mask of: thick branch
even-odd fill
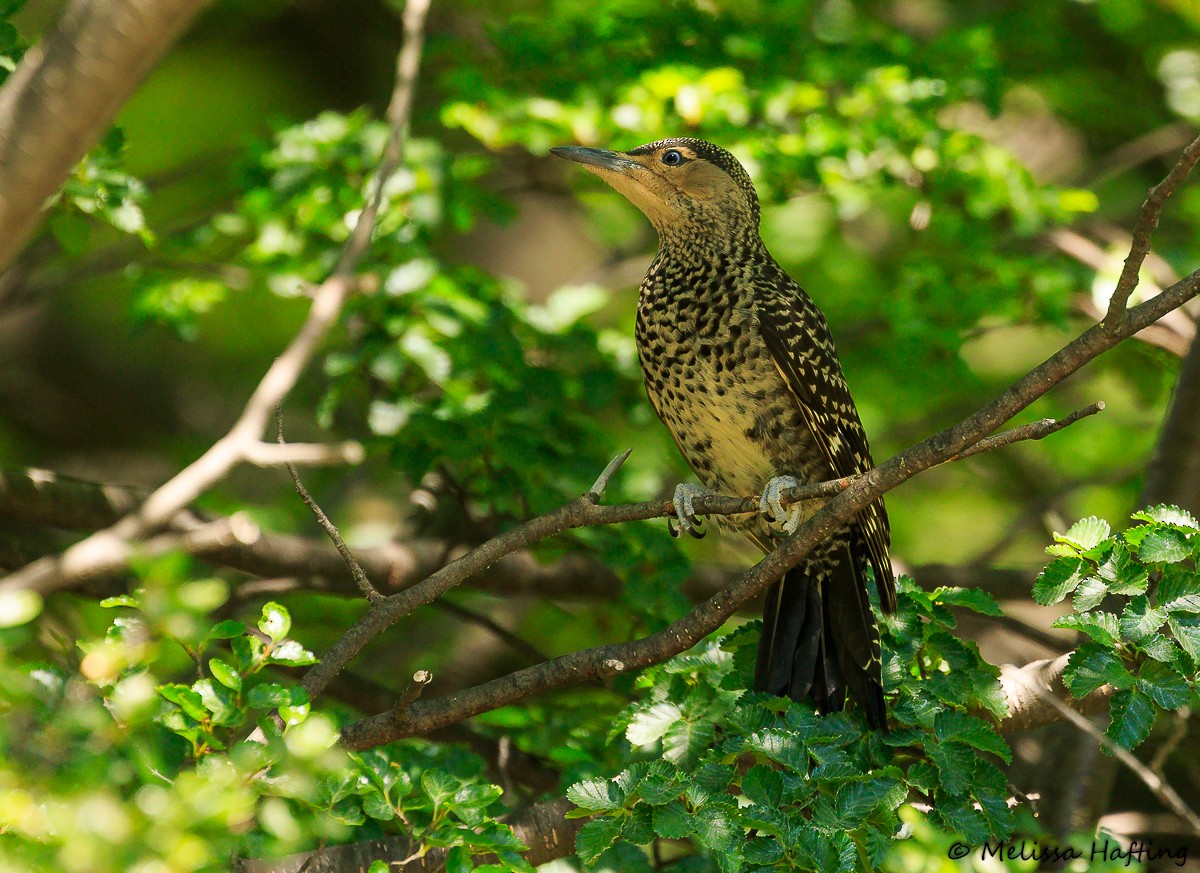
[[[999,729],[1002,734],[1012,734],[1062,721],[1064,717],[1058,706],[1066,706],[1075,712],[1088,715],[1104,710],[1115,689],[1106,685],[1082,699],[1073,698],[1061,679],[1071,654],[1065,654],[1057,658],[1036,661],[1021,667],[1005,665],[1001,667],[1000,681],[1008,702],[1009,715],[1001,721]]]
[[[9,265],[37,227],[44,204],[57,192],[70,172],[101,137],[125,101],[209,0],[73,0],[41,43],[29,50],[0,91],[0,271]]]
[[[1200,514],[1200,342],[1193,342],[1183,361],[1167,415],[1157,442],[1154,454],[1147,468],[1145,484],[1140,505],[1167,503],[1175,504],[1195,514]]]

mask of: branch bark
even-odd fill
[[[30,49],[0,91],[0,271],[7,267],[37,228],[45,202],[57,192],[72,169],[101,137],[125,101],[209,0],[73,0],[40,44]]]

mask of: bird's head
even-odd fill
[[[553,154],[580,164],[625,196],[649,218],[664,241],[675,238],[726,238],[751,234],[757,238],[760,204],[749,176],[739,162],[727,151],[706,141],[689,138],[671,138],[643,145],[626,152],[569,146],[552,148]]]

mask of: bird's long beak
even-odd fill
[[[626,173],[635,169],[641,169],[641,164],[617,152],[585,147],[568,146],[550,148],[550,152],[557,156],[580,164],[586,167],[620,173]]]

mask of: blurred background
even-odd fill
[[[288,401],[288,436],[318,439],[322,428],[369,444],[362,468],[305,473],[310,488],[354,545],[466,543],[579,492],[616,450],[636,449],[613,498],[663,495],[688,474],[642,395],[631,342],[636,288],[656,246],[652,229],[628,203],[545,150],[566,143],[626,148],[667,135],[698,135],[731,149],[752,173],[764,204],[763,235],[774,254],[826,312],[878,461],[963,418],[1092,322],[1104,310],[1145,191],[1165,174],[1200,122],[1200,4],[1192,0],[937,0],[732,2],[446,0],[433,5],[406,177],[393,193],[369,266],[376,289],[356,302],[323,359]],[[326,270],[377,143],[400,32],[398,8],[384,1],[226,2],[215,4],[128,103],[93,169],[109,196],[97,203],[84,177],[0,285],[0,456],[5,464],[146,489],[162,481],[221,435],[307,311],[302,290]],[[1144,502],[1196,502],[1200,487],[1169,461],[1195,454],[1200,434],[1183,427],[1159,446],[1169,401],[1195,333],[1194,311],[1176,313],[1058,387],[1021,420],[1061,415],[1101,399],[1106,411],[1054,436],[931,471],[888,495],[896,562],[923,583],[985,586],[1006,601],[1009,622],[964,625],[993,663],[1022,662],[1071,650],[1074,634],[1049,628],[1054,615],[1024,600],[1053,533],[1090,514],[1119,526]],[[658,626],[751,556],[735,541],[672,544],[660,523],[631,534],[588,532],[576,541],[612,565],[627,584],[619,600],[597,606],[586,589],[546,598],[482,589],[454,594],[457,607],[486,614],[551,654]],[[364,679],[395,688],[418,652],[446,689],[489,677],[524,658],[463,615],[429,608],[403,640],[384,638],[360,666]],[[1156,803],[1131,779],[1110,802],[1113,773],[1069,730],[1023,734],[1013,783],[1052,796],[1056,786],[1034,784],[1054,766],[1065,816],[1102,812],[1154,815]],[[265,527],[315,534],[280,471],[240,471],[203,502],[213,512],[248,508]],[[1200,186],[1190,186],[1169,204],[1138,292],[1146,296],[1196,267]],[[318,651],[361,607],[333,596],[294,608],[304,641]],[[1,538],[9,567],[71,536],[12,524]],[[31,0],[13,22],[31,40],[52,23],[62,4]],[[1200,768],[1190,755],[1176,773],[1179,790],[1197,797]]]

